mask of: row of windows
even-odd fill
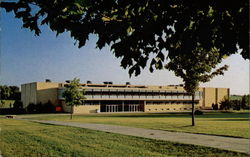
[[[126,96],[135,97],[153,97],[151,96],[156,97],[169,97],[169,98],[173,97],[177,97],[181,98],[183,97],[191,99],[192,97],[188,95],[164,95],[154,94],[156,95],[152,94],[90,94],[88,93],[83,95],[88,96],[95,96],[110,97],[108,96],[113,97],[111,96],[115,97],[113,96],[118,97],[128,97]],[[202,97],[202,95],[195,95],[195,97]]]
[[[96,98],[107,99],[112,98],[114,99],[119,98],[117,99],[121,98],[136,99],[136,98],[149,99],[186,99],[191,100],[192,98],[191,96],[186,94],[187,93],[141,93],[135,92],[127,93],[129,92],[122,93],[102,92],[85,92],[84,94],[86,98]],[[201,92],[196,92],[195,99],[201,99],[203,93]],[[63,99],[62,95],[63,91],[64,90],[59,90],[58,96],[59,94],[59,99]]]
[[[147,109],[147,111],[163,111],[176,110],[190,110],[193,108],[168,108],[162,109],[164,108],[158,109],[160,108],[157,108],[153,109]]]
[[[146,105],[164,105],[179,104],[192,104],[192,102],[190,101],[171,101],[167,102],[147,102]],[[200,101],[195,101],[195,104],[198,104],[199,102]]]
[[[116,92],[120,93],[129,92],[137,93],[135,92],[140,93],[146,93],[144,92],[149,93],[186,93],[185,91],[181,91],[167,90],[140,90],[136,89],[122,90],[118,89],[120,90],[116,89],[82,89],[86,92]]]
[[[146,105],[191,105],[192,102],[190,101],[174,101],[170,102],[146,102]],[[120,102],[116,103],[112,103],[98,102],[85,101],[84,103],[83,101],[83,105],[119,105],[121,106],[122,104],[127,105],[138,105],[140,104],[128,103],[129,102],[124,103]],[[196,106],[199,102],[200,101],[195,101]]]
[[[178,96],[180,95],[191,96],[187,94],[188,93],[182,92],[107,92],[109,91],[105,92],[96,92],[86,91],[85,90],[84,95],[154,95],[169,96],[175,95]],[[203,92],[196,92],[195,94],[196,96],[200,95],[201,97],[202,93]]]
[[[177,99],[184,100],[182,99],[187,100],[185,99],[190,100],[193,98],[190,96],[181,95],[177,96],[176,95],[174,96],[162,96],[156,95],[158,96],[146,95],[86,95],[84,96],[88,99],[95,99],[93,98],[99,99],[97,98],[107,99],[111,98],[116,99],[117,97],[117,99],[121,98],[122,100],[122,98],[131,99],[141,99],[139,98],[144,99]],[[200,96],[196,96],[195,99],[201,99],[201,97]]]

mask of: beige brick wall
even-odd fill
[[[80,106],[75,106],[74,109],[74,113],[77,114],[92,113],[98,113],[95,111],[100,110],[100,106],[98,105],[78,105]]]
[[[204,93],[204,104],[203,104],[205,108],[211,108],[213,103],[215,104],[216,102],[216,89],[214,88],[205,88]]]
[[[58,89],[59,85],[58,83],[38,82],[37,83],[37,103],[48,103],[48,101],[52,101],[50,102],[54,105],[57,105],[58,103]]]
[[[212,108],[212,104],[216,104],[220,105],[218,104],[225,98],[223,97],[227,97],[229,96],[229,92],[230,92],[228,88],[204,88],[203,95],[204,93],[204,97],[203,104],[205,107],[206,108]]]
[[[50,100],[52,104],[56,105],[58,102],[58,95],[57,91],[58,87],[58,83],[34,82],[35,83],[22,84],[21,87],[21,100],[23,103],[23,107],[26,108],[29,104],[33,103],[34,104],[42,103],[46,103]]]
[[[221,104],[219,103],[223,100],[225,99],[223,98],[228,98],[230,93],[229,94],[229,89],[225,88],[218,88],[218,93],[217,100],[218,98],[217,102],[219,106]]]
[[[97,110],[100,110],[100,106],[98,105],[77,105],[79,106],[74,106],[74,110],[73,108],[74,112],[72,113],[76,114],[80,114],[91,113],[96,113]],[[64,101],[63,100],[62,105],[63,111],[66,112],[70,113],[71,111],[71,106],[66,105]]]
[[[172,104],[170,105],[145,105],[145,112],[167,112],[180,111],[184,111],[191,110],[192,108],[192,106],[187,104],[183,105],[180,104],[176,105]],[[195,109],[196,108],[199,106],[195,105]]]

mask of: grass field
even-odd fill
[[[191,126],[191,116],[187,114],[154,114],[140,113],[106,114],[98,114],[78,115],[74,115],[73,120],[69,120],[69,115],[36,115],[33,119],[53,120],[62,121],[71,121],[87,123],[91,123],[108,124],[128,126],[154,129],[175,131],[184,132],[198,133],[207,134],[229,136],[247,138],[249,138],[249,112],[239,112],[235,113],[206,113],[203,115],[196,116],[196,126],[194,127]],[[28,118],[30,116],[24,116]]]
[[[229,99],[232,100],[241,100],[242,98],[242,96],[240,95],[230,95]]]
[[[15,101],[16,100],[2,100],[4,101],[4,105],[3,103],[2,105],[0,101],[0,108],[9,108],[13,107],[13,105]]]
[[[212,157],[221,156],[247,156],[247,154],[238,153],[211,148],[199,146],[188,145],[168,142],[164,141],[141,138],[116,134],[94,131],[85,129],[61,126],[49,125],[25,121],[1,118],[1,140],[0,147],[2,157],[22,157],[26,156],[43,157],[80,157],[84,156],[89,157],[98,156],[102,157],[137,156],[157,157],[166,156],[214,156]]]

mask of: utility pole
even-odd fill
[[[192,94],[192,126],[195,126],[194,113],[194,100],[195,94],[196,93]]]

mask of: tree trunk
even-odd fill
[[[70,118],[72,121],[73,117],[73,105],[71,105],[71,114]]]
[[[195,94],[192,94],[192,126],[195,126],[195,120],[194,117],[195,119],[194,114],[194,98]]]

